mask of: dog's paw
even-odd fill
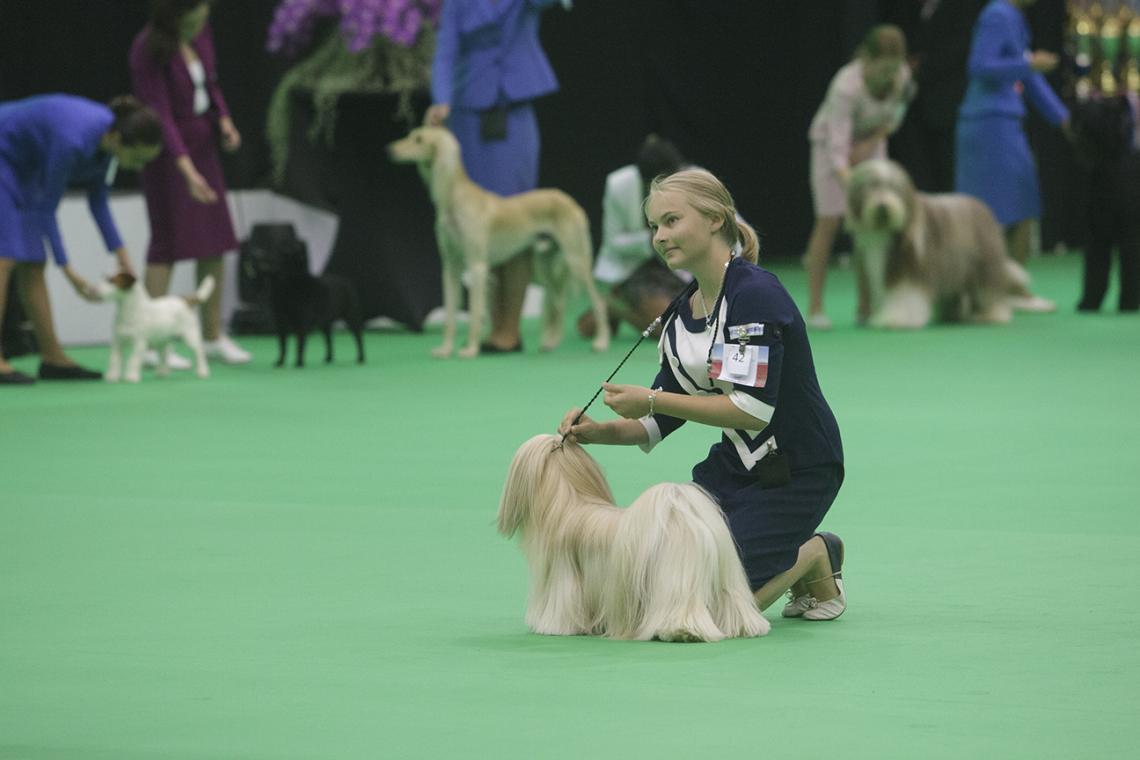
[[[916,330],[925,327],[925,321],[921,321],[894,314],[888,314],[880,313],[871,317],[867,322],[869,326],[876,329],[895,330]]]
[[[474,346],[466,346],[457,353],[460,358],[469,359],[477,357],[479,354],[480,350],[478,345]]]
[[[1015,297],[1010,299],[1009,304],[1012,308],[1019,311],[1039,313],[1051,313],[1056,311],[1056,303],[1040,296],[1032,295],[1023,297]]]
[[[684,643],[695,643],[705,641],[698,634],[684,629],[681,629],[672,631],[662,632],[657,635],[658,639],[663,642]]]
[[[601,353],[608,351],[610,342],[607,338],[606,340],[595,339],[591,345],[591,349],[595,352]]]
[[[125,382],[132,383],[139,383],[141,379],[141,375],[138,373],[134,373],[128,372],[123,378]]]
[[[196,371],[196,374],[199,379],[207,379],[210,375],[208,368],[203,368]]]
[[[116,373],[106,372],[104,375],[104,380],[109,383],[118,383],[121,378],[120,374]]]
[[[450,345],[442,345],[437,347],[431,351],[432,356],[439,358],[449,358],[452,354],[453,350]]]

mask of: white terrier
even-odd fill
[[[105,378],[109,382],[117,382],[121,379],[134,383],[139,382],[145,353],[148,345],[155,348],[159,356],[156,374],[161,377],[168,375],[170,370],[168,359],[169,343],[174,338],[181,338],[194,354],[196,371],[199,378],[208,378],[209,371],[204,351],[197,306],[208,299],[214,288],[214,279],[210,276],[204,277],[195,293],[185,296],[166,296],[151,298],[136,277],[126,273],[120,273],[106,281],[100,281],[95,289],[103,299],[116,301],[117,307],[112,338],[110,358]],[[123,370],[123,355],[128,349],[130,353]]]

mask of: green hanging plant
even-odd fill
[[[289,146],[289,104],[293,93],[299,90],[311,94],[316,117],[307,135],[310,140],[332,146],[335,132],[337,102],[343,94],[394,94],[399,97],[393,120],[403,120],[409,130],[417,120],[411,105],[411,95],[429,87],[431,64],[435,47],[435,30],[427,26],[421,29],[413,46],[405,47],[379,35],[374,38],[371,45],[358,52],[351,51],[342,35],[331,30],[309,55],[287,71],[275,89],[269,105],[266,130],[272,158],[274,182],[278,186],[283,185]]]

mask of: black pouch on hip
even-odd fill
[[[507,110],[505,106],[500,105],[480,112],[480,137],[485,142],[505,140],[507,136]]]
[[[791,482],[790,466],[787,455],[780,448],[773,448],[758,462],[755,470],[760,484],[764,489],[781,487],[787,485]]]

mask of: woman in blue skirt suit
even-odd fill
[[[722,508],[758,605],[762,610],[789,592],[782,616],[815,621],[836,619],[847,608],[841,576],[844,544],[832,533],[814,533],[836,497],[845,475],[839,427],[818,383],[804,320],[790,295],[774,275],[756,265],[759,247],[754,230],[738,218],[732,197],[718,179],[702,169],[687,169],[654,181],[645,206],[654,248],[670,269],[692,272],[697,288],[685,291],[663,326],[659,347],[661,367],[651,387],[605,383],[604,401],[620,418],[598,422],[572,409],[559,426],[565,442],[637,445],[647,452],[687,421],[718,429],[721,435],[691,476]]]
[[[432,73],[432,104],[424,118],[429,126],[447,125],[460,143],[464,166],[471,180],[488,191],[505,196],[533,190],[538,184],[540,137],[532,100],[557,91],[559,85],[538,38],[540,14],[560,0],[444,0]],[[531,276],[530,251],[520,251],[518,256],[495,269],[499,285],[491,311],[491,333],[481,349],[485,354],[521,351],[520,321],[525,292]]]
[[[157,116],[132,97],[117,98],[108,106],[71,95],[45,95],[0,104],[0,320],[3,316],[9,279],[13,277],[36,333],[41,355],[40,380],[99,379],[102,374],[79,367],[63,351],[55,334],[44,276],[46,258],[45,242],[50,245],[54,260],[80,296],[93,300],[88,283],[70,267],[55,216],[58,205],[69,185],[85,188],[90,209],[108,250],[114,253],[122,270],[131,272],[130,260],[108,209],[108,187],[117,168],[140,169],[161,151],[161,131]],[[30,384],[33,379],[15,370],[0,355],[0,385]]]
[[[1042,75],[1056,68],[1057,56],[1047,51],[1029,51],[1029,30],[1021,10],[1036,0],[990,0],[975,24],[968,64],[969,85],[959,111],[956,135],[955,190],[977,197],[986,202],[1006,231],[1010,255],[1023,264],[1029,257],[1033,223],[1040,217],[1040,201],[1036,167],[1022,124],[1026,112],[1022,97],[1023,92],[1037,112],[1052,124],[1068,132],[1068,112]]]

